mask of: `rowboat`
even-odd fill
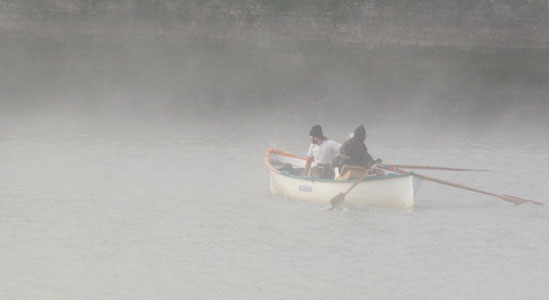
[[[265,165],[270,175],[270,190],[274,194],[297,200],[303,200],[322,203],[330,203],[330,200],[340,193],[346,192],[356,180],[341,180],[323,179],[298,175],[299,173],[292,171],[305,166],[306,158],[278,149],[269,148],[265,154]],[[368,205],[410,207],[414,206],[414,196],[419,184],[419,179],[411,173],[401,174],[388,172],[383,176],[367,176],[351,191],[345,196],[345,205]]]

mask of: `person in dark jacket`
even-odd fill
[[[374,160],[372,156],[368,152],[368,150],[364,142],[366,135],[366,131],[363,125],[361,125],[355,129],[353,136],[343,143],[340,149],[340,154],[339,158],[338,167],[339,171],[341,172],[343,165],[356,166],[368,169],[376,162],[381,163],[381,160]],[[384,172],[381,170],[375,170],[375,175],[384,175]]]
[[[344,164],[369,168],[375,161],[369,153],[365,144],[364,141],[366,137],[366,131],[363,125],[356,128],[352,137],[345,142],[343,144],[340,149],[340,154],[346,157],[344,161]]]

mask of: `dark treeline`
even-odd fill
[[[531,124],[543,128],[549,127],[549,52],[545,46],[548,40],[547,1],[378,1],[143,1],[139,0],[111,1],[58,0],[30,1],[0,0],[0,87],[0,113],[76,111],[96,115],[147,114],[192,119],[221,117],[274,118],[318,120],[341,117],[379,121],[433,122],[439,126],[450,126],[456,122],[475,126],[508,120],[512,123]]]
[[[367,115],[369,119],[405,118],[417,120],[462,120],[476,123],[507,115],[525,122],[544,120],[549,112],[547,79],[549,75],[549,53],[544,50],[524,50],[486,51],[437,48],[365,49],[361,47],[344,47],[328,42],[272,43],[267,47],[255,44],[233,43],[217,40],[197,40],[175,41],[162,37],[151,39],[92,39],[75,36],[60,40],[45,36],[2,35],[1,84],[5,88],[0,94],[3,108],[11,111],[70,110],[102,114],[133,113],[138,112],[186,117],[232,115],[302,117],[307,114],[315,114],[313,118],[355,114]]]
[[[21,28],[54,32],[69,30],[99,34],[117,32],[137,34],[160,34],[208,37],[230,40],[248,40],[263,39],[289,41],[322,41],[329,40],[345,43],[363,44],[370,47],[387,46],[447,46],[464,48],[481,47],[546,48],[549,44],[549,2],[540,0],[536,1],[508,0],[504,1],[478,0],[448,0],[383,1],[375,0],[353,1],[327,0],[303,1],[233,0],[229,1],[167,0],[146,1],[142,0],[109,1],[103,0],[89,1],[85,0],[0,0],[0,28],[16,29]]]

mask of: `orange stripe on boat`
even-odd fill
[[[269,161],[269,156],[274,153],[276,153],[274,149],[273,151],[273,148],[269,148],[266,152],[264,157],[264,161],[266,166],[269,170],[278,174],[281,172],[273,167],[272,166]]]

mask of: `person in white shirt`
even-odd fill
[[[307,161],[303,172],[303,176],[308,176],[311,170],[311,176],[319,178],[333,179],[335,175],[334,169],[330,165],[331,161],[338,155],[341,144],[335,141],[331,140],[324,136],[320,125],[314,125],[310,131],[311,144],[307,153]]]

